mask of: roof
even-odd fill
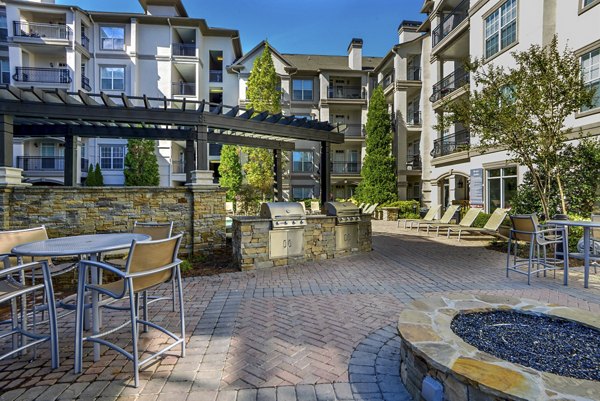
[[[353,71],[348,64],[348,56],[317,55],[305,54],[282,54],[283,57],[299,70],[304,71],[336,70]],[[372,70],[379,64],[382,59],[381,57],[363,57],[363,70]]]

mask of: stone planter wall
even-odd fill
[[[182,254],[195,253],[209,253],[216,247],[222,245],[225,229],[225,191],[219,188],[193,187],[45,187],[31,186],[0,188],[0,230],[19,229],[45,225],[51,238],[84,234],[116,232],[131,232],[134,221],[151,222],[174,221],[173,233],[185,232],[181,250]]]
[[[335,217],[319,216],[307,216],[307,223],[304,236],[304,256],[273,259],[269,259],[269,231],[271,227],[271,220],[252,216],[238,216],[233,218],[232,233],[232,242],[234,262],[243,270],[251,270],[279,266],[292,265],[309,261],[328,259],[361,253],[370,252],[372,248],[371,232],[371,218],[367,215],[362,215],[362,221],[359,225],[359,248],[335,251]]]

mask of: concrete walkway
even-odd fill
[[[583,289],[580,271],[572,273],[570,287],[562,287],[562,277],[535,278],[528,287],[524,276],[504,276],[505,254],[484,249],[485,241],[469,239],[462,241],[439,239],[396,228],[395,223],[374,221],[374,251],[370,254],[287,268],[235,273],[186,280],[184,289],[188,338],[187,357],[179,359],[175,352],[142,372],[140,388],[128,387],[132,365],[113,351],[105,351],[100,361],[92,364],[91,347],[87,347],[83,375],[72,375],[72,317],[61,319],[61,369],[50,370],[46,349],[35,361],[13,360],[0,362],[0,400],[51,400],[55,399],[249,401],[276,400],[410,400],[399,379],[398,339],[395,322],[403,306],[415,299],[442,292],[466,292],[489,293],[534,299],[600,312],[600,279],[593,275],[591,289]],[[176,332],[177,320],[168,302],[151,310],[152,314],[160,313]],[[152,333],[142,335],[142,347],[149,350],[163,343],[165,338]],[[121,344],[127,344],[127,333],[115,335]],[[118,322],[119,317],[108,314],[109,325]]]

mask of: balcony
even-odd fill
[[[15,37],[41,38],[50,39],[56,39],[71,40],[72,34],[71,28],[65,25],[59,24],[33,23],[21,21],[14,21],[13,24]]]
[[[464,69],[465,68],[460,67],[437,83],[433,87],[433,93],[430,98],[430,102],[435,102],[439,100],[464,86],[469,83],[469,72]]]
[[[185,165],[184,161],[172,161],[171,164],[171,170],[172,174],[181,174],[185,173]]]
[[[468,130],[462,130],[435,140],[433,148],[430,153],[433,158],[447,155],[463,151],[468,149],[470,145],[470,135]]]
[[[209,73],[209,82],[223,82],[223,71],[221,70],[210,70]]]
[[[381,86],[384,90],[385,89],[394,82],[394,70],[392,70],[392,71],[385,75],[382,80],[380,80],[377,84],[377,86]]]
[[[463,0],[448,14],[444,17],[440,24],[432,31],[432,46],[434,47],[438,45],[443,39],[463,21],[468,17],[468,12],[470,1],[468,0]]]
[[[84,34],[82,32],[81,37],[81,44],[86,50],[90,50],[89,46],[90,42],[89,38]]]
[[[64,171],[65,164],[64,157],[60,156],[17,156],[17,167],[27,172],[55,172]],[[80,158],[81,166],[81,172],[87,172],[89,165],[89,160],[85,158]]]
[[[27,67],[16,67],[16,72],[13,76],[13,80],[20,82],[28,82],[51,83],[70,84],[72,81],[69,69],[63,68],[49,68]]]
[[[420,155],[409,155],[411,154],[407,155],[407,170],[421,170],[422,164],[421,160]]]
[[[331,174],[346,175],[356,175],[360,174],[361,167],[360,162],[332,162],[331,170]]]
[[[192,57],[196,56],[196,45],[193,43],[173,43],[172,46],[172,52],[173,56],[185,56]]]
[[[364,138],[365,134],[365,128],[364,124],[345,124],[346,128],[342,131],[345,137],[356,138]]]
[[[421,111],[413,111],[409,110],[406,117],[406,125],[409,126],[420,126],[422,123],[421,115]]]
[[[363,87],[359,86],[328,86],[328,99],[365,99],[365,92]]]
[[[92,89],[90,85],[90,79],[83,74],[82,73],[81,80],[81,87],[85,90],[89,92]]]
[[[407,80],[412,81],[420,81],[421,79],[421,68],[417,66],[409,66],[407,69]]]
[[[196,96],[196,87],[195,83],[179,82],[176,82],[172,83],[172,95],[175,96]]]

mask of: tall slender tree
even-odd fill
[[[367,116],[366,131],[366,152],[361,173],[362,179],[357,188],[357,197],[361,202],[380,203],[397,200],[397,186],[395,172],[395,162],[392,152],[392,130],[391,117],[388,111],[382,88],[378,87],[374,91],[371,97]]]
[[[274,114],[281,112],[279,81],[273,62],[270,49],[269,44],[265,42],[265,47],[262,54],[255,59],[251,73],[248,82],[246,96],[248,102],[248,106],[259,112],[267,111]],[[273,169],[274,163],[272,151],[268,149],[251,148],[245,147],[244,151],[248,156],[248,162],[243,167],[248,183],[260,191],[264,199],[272,197],[273,175]]]
[[[238,146],[232,145],[226,145],[222,147],[220,159],[219,172],[220,175],[219,184],[223,187],[227,188],[226,197],[228,201],[235,201],[235,197],[238,193],[242,184],[242,171],[239,154],[240,150]]]
[[[155,141],[147,139],[129,139],[127,146],[128,150],[124,162],[125,166],[124,173],[126,186],[158,186],[160,181],[158,167],[158,163],[155,151]]]

